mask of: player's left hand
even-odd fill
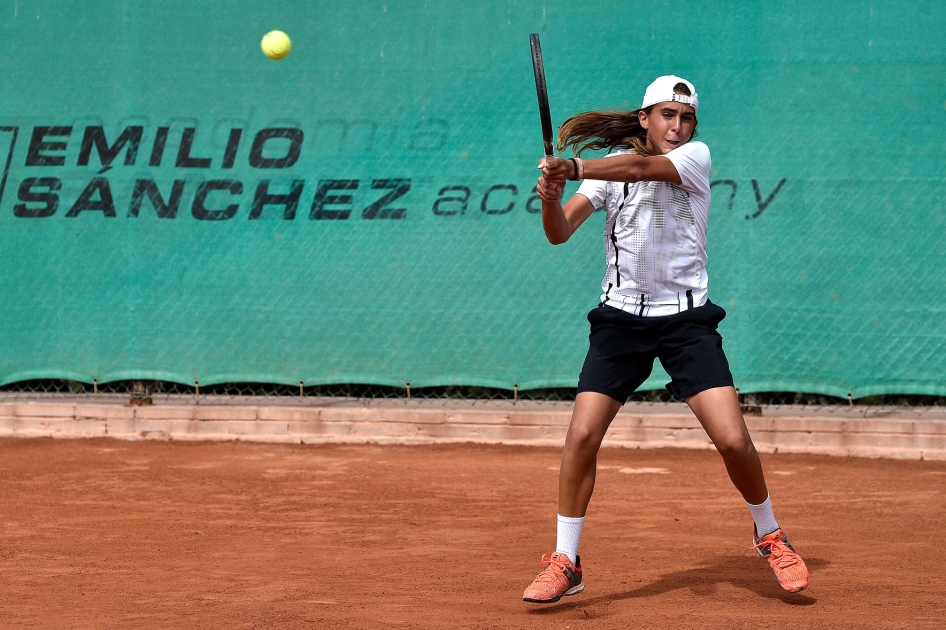
[[[538,178],[536,189],[536,193],[542,200],[552,202],[560,201],[564,191],[564,182],[551,182],[544,176]]]
[[[547,179],[549,182],[564,183],[572,173],[573,170],[572,165],[569,161],[556,156],[545,156],[539,162],[538,167],[543,173],[543,177]]]

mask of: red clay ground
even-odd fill
[[[946,610],[946,551],[941,530],[946,519],[946,464],[791,455],[763,455],[778,517],[813,572],[811,588],[796,596],[780,591],[766,564],[749,549],[751,520],[713,451],[605,449],[582,547],[586,592],[546,607],[520,602],[521,592],[538,571],[540,555],[553,549],[558,450],[490,446],[302,446],[219,443],[192,444],[98,440],[13,440],[0,441],[0,626],[7,628],[561,628],[787,627],[812,628],[943,627]],[[626,469],[666,469],[664,473]]]

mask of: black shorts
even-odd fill
[[[579,377],[578,392],[590,391],[604,394],[622,403],[651,375],[654,359],[658,358],[672,380],[665,386],[674,397],[682,399],[711,388],[734,385],[717,326],[726,316],[724,309],[708,301],[705,305],[673,315],[657,317],[641,317],[603,304],[588,313],[591,330],[589,337],[590,346]]]

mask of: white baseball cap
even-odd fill
[[[648,86],[645,92],[641,109],[643,109],[655,104],[663,102],[678,102],[692,106],[697,112],[699,104],[697,93],[692,83],[680,77],[673,75],[660,76]],[[674,88],[679,82],[687,86],[691,92],[690,96],[675,93]]]

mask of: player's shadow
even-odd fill
[[[794,606],[808,606],[817,603],[817,599],[802,593],[787,593],[777,584],[767,564],[754,555],[740,554],[707,559],[696,568],[664,574],[656,581],[628,591],[602,595],[584,599],[581,594],[573,597],[564,598],[554,605],[530,609],[530,614],[548,614],[603,603],[655,596],[682,589],[688,589],[695,595],[701,597],[713,596],[719,584],[728,583],[737,588],[741,588],[768,599],[777,599]],[[827,560],[806,557],[805,562],[810,571],[814,573],[830,564]]]

